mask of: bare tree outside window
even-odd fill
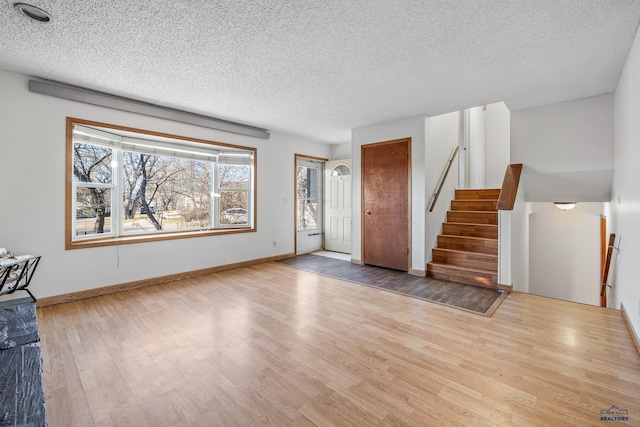
[[[311,167],[299,166],[297,169],[297,229],[301,230],[318,229],[317,221],[318,197],[318,184],[319,172],[317,168]]]
[[[111,215],[111,211],[112,159],[112,149],[88,144],[74,144],[73,180],[78,183],[76,194],[76,235],[102,234],[109,231],[110,224],[107,219]]]
[[[124,196],[125,218],[123,231],[131,233],[152,230],[174,230],[210,227],[210,199],[211,191],[210,166],[206,162],[132,152],[125,152],[124,178]]]

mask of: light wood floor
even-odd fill
[[[640,358],[619,312],[517,293],[510,294],[491,318],[270,263],[182,281],[38,309],[44,361],[44,376],[49,426],[250,426],[254,425],[299,426],[453,425],[470,426],[577,426],[600,425],[600,412],[614,405],[627,410],[631,421],[607,424],[640,426]]]

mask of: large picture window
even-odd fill
[[[67,249],[72,248],[236,232],[255,231],[255,165],[256,149],[163,134],[68,118],[67,124]]]

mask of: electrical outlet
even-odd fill
[[[274,239],[272,243],[274,248],[275,247],[277,246],[277,240]]]

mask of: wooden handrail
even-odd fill
[[[612,257],[615,241],[615,234],[611,233],[610,235],[607,253],[604,271],[603,273],[601,289],[601,307],[607,307],[607,302],[606,291],[609,272]]]
[[[454,159],[458,152],[459,148],[457,145],[449,159],[444,172],[440,180],[439,184],[435,193],[434,192],[432,203],[428,212],[432,212],[434,208],[441,191],[443,187]]]
[[[511,164],[507,166],[497,205],[497,210],[513,210],[522,169],[523,164]]]

